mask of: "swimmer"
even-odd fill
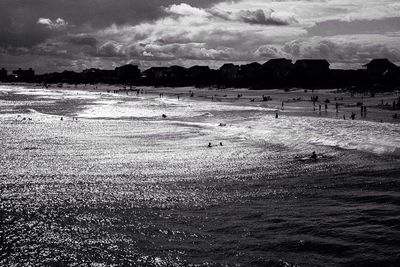
[[[317,160],[317,155],[315,151],[313,151],[311,157],[311,159]]]

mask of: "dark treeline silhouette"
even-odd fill
[[[23,82],[49,84],[60,84],[64,83],[75,84],[94,84],[98,83],[135,85],[178,87],[183,86],[208,87],[224,88],[229,87],[244,87],[252,89],[285,88],[297,87],[302,88],[344,88],[354,92],[369,92],[390,91],[400,88],[400,67],[392,63],[387,59],[375,59],[357,70],[331,69],[328,61],[323,59],[309,59],[297,60],[294,64],[291,59],[281,59],[272,59],[263,64],[255,63],[244,65],[237,65],[230,63],[225,64],[217,70],[211,69],[207,66],[196,66],[185,68],[180,66],[160,67],[152,67],[141,72],[137,66],[130,64],[118,67],[113,70],[106,70],[93,68],[84,70],[82,72],[66,71],[59,73],[55,72],[38,75],[32,69],[26,70],[18,69],[9,74],[4,68],[0,70],[0,82]]]

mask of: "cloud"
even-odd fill
[[[273,45],[262,45],[256,49],[254,53],[256,57],[265,59],[264,58],[268,59],[273,58],[288,58],[292,57],[292,55],[287,53],[280,48],[279,46]]]
[[[297,23],[297,20],[293,17],[295,16],[284,16],[278,13],[271,9],[265,11],[261,9],[258,9],[253,11],[251,10],[244,10],[240,11],[237,15],[240,21],[246,22],[246,23],[266,25],[277,25],[275,26],[283,25],[287,25]]]
[[[308,35],[313,36],[327,36],[360,34],[369,34],[373,33],[378,34],[382,34],[400,31],[400,17],[392,17],[388,18],[369,20],[355,20],[349,21],[333,20],[329,20],[321,22],[316,23],[314,26],[307,29]]]
[[[121,0],[117,1],[101,0],[82,0],[78,1],[62,0],[43,0],[27,1],[1,0],[0,5],[0,55],[3,66],[33,62],[36,67],[43,58],[46,65],[53,69],[52,58],[63,67],[70,63],[72,68],[100,66],[109,67],[130,61],[143,66],[181,64],[187,66],[191,64],[208,64],[215,66],[228,62],[263,61],[273,57],[306,58],[318,58],[325,57],[333,63],[354,64],[363,63],[371,57],[387,57],[394,61],[399,61],[400,32],[399,23],[400,5],[397,0],[351,0],[182,0]]]
[[[213,20],[219,19],[221,20],[242,22],[244,23],[264,25],[275,25],[273,26],[287,25],[297,23],[297,21],[292,14],[284,12],[276,12],[271,9],[240,10],[236,12],[232,12],[220,10],[215,8],[209,8],[203,9],[191,6],[184,3],[172,5],[164,9],[166,13],[178,16],[202,19]]]
[[[61,18],[58,18],[54,21],[48,18],[39,18],[37,22],[37,24],[41,24],[50,29],[57,29],[64,28],[68,26],[68,22]]]
[[[304,40],[295,40],[284,44],[280,51],[295,59],[304,58],[324,58],[334,63],[347,63],[352,64],[366,62],[374,58],[388,58],[396,62],[400,62],[400,50],[397,45],[400,41],[400,37],[385,37],[378,35],[363,35],[350,38],[347,36],[338,36],[326,38],[316,37]]]
[[[89,36],[85,34],[79,34],[77,35],[68,37],[66,41],[74,45],[81,46],[89,46],[94,47],[98,44],[98,40],[94,37]]]
[[[97,56],[108,57],[125,57],[126,55],[123,45],[120,44],[120,43],[113,41],[107,41],[97,48]]]
[[[199,17],[197,16],[205,17],[209,14],[203,9],[195,7],[192,7],[191,5],[184,3],[180,3],[182,4],[174,4],[169,6],[163,9],[169,14],[173,14],[181,16],[194,16]]]

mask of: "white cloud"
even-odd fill
[[[349,63],[366,62],[374,58],[389,58],[396,62],[400,62],[400,50],[398,46],[400,39],[399,37],[387,37],[378,35],[366,34],[368,35],[350,36],[337,36],[325,38],[319,37],[315,37],[303,40],[295,40],[284,44],[281,49],[282,52],[286,53],[295,59],[304,58],[325,58],[332,62]]]
[[[133,25],[125,24],[115,24],[94,32],[84,32],[94,38],[89,45],[73,48],[71,43],[64,50],[74,53],[80,52],[85,55],[100,60],[116,62],[132,60],[145,66],[156,65],[182,64],[186,66],[196,63],[217,66],[225,62],[265,61],[271,58],[285,57],[293,59],[308,58],[326,58],[332,63],[358,66],[372,58],[387,57],[394,61],[400,62],[400,34],[395,32],[368,34],[370,31],[357,32],[357,27],[352,24],[351,32],[344,36],[342,32],[335,32],[329,36],[315,36],[318,32],[311,33],[307,29],[319,22],[330,20],[352,21],[360,19],[377,20],[400,15],[400,4],[393,0],[381,0],[380,2],[368,0],[243,0],[241,1],[224,1],[204,9],[183,3],[163,7],[164,16],[154,20]],[[54,21],[47,18],[40,18],[37,23],[51,29],[69,28],[68,22],[60,18]],[[397,31],[394,25],[390,30]]]
[[[54,21],[48,18],[39,18],[37,22],[37,24],[40,24],[45,26],[50,29],[57,29],[64,28],[68,26],[68,22],[61,18],[58,18]]]

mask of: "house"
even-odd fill
[[[115,68],[115,75],[118,80],[124,82],[128,82],[135,81],[140,78],[140,73],[141,73],[137,65],[128,64],[126,65],[125,65],[118,67]]]
[[[239,71],[237,75],[237,77],[242,84],[239,84],[239,86],[247,86],[251,83],[256,79],[261,66],[262,65],[257,62],[254,62],[249,64],[243,65],[240,66]]]
[[[228,81],[231,81],[236,79],[239,71],[240,67],[231,63],[228,63],[221,66],[219,70],[222,77],[224,79]]]
[[[95,68],[89,68],[91,69],[86,69],[82,71],[81,77],[84,83],[98,83],[102,82],[109,83],[113,82],[115,74],[114,70],[106,70]]]
[[[6,69],[4,68],[3,67],[0,71],[0,81],[6,80],[7,78],[8,73]]]
[[[12,72],[15,78],[19,81],[28,82],[33,81],[35,77],[35,73],[33,69],[31,68],[30,68],[27,70],[23,70],[20,68],[17,70],[15,70]]]
[[[210,68],[207,66],[201,66],[195,65],[197,66],[193,66],[188,69],[189,75],[192,78],[202,77],[206,75],[210,72]]]
[[[261,64],[257,62],[254,62],[249,64],[243,65],[240,66],[240,72],[246,74],[257,73],[261,66]]]
[[[365,68],[369,74],[378,75],[382,75],[391,70],[393,70],[397,68],[397,66],[393,63],[391,62],[387,59],[373,59],[368,63],[364,65],[363,66],[364,70]]]
[[[158,80],[164,77],[166,72],[169,69],[166,67],[152,67],[142,72],[142,78],[146,78],[150,80]]]
[[[332,75],[330,71],[330,65],[328,61],[323,59],[305,59],[301,60],[297,60],[294,66],[293,72],[291,78],[293,85],[297,87],[308,88],[332,88]]]
[[[303,71],[315,74],[321,73],[328,72],[330,64],[327,60],[323,59],[303,59],[301,60],[297,60],[294,66],[297,71]]]
[[[292,60],[283,58],[279,58],[277,59],[271,59],[262,65],[261,69],[263,73],[272,76],[272,78],[279,79],[283,78],[288,76],[295,66],[292,64]]]
[[[188,75],[187,73],[188,78],[192,79],[195,83],[200,81],[204,81],[205,80],[210,76],[211,70],[208,66],[200,66],[196,65],[189,68],[188,69]]]
[[[186,78],[188,71],[186,68],[180,66],[174,65],[168,68],[165,73],[166,77],[170,79],[181,79]]]

